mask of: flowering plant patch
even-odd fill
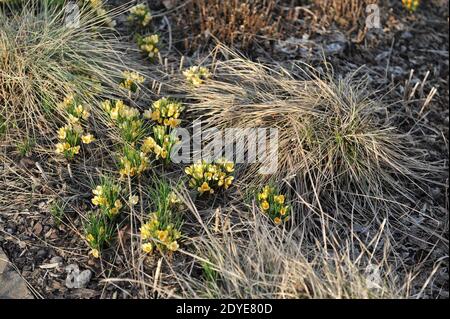
[[[146,4],[141,3],[132,7],[130,10],[130,14],[128,17],[128,21],[129,21],[135,24],[139,27],[147,27],[151,21],[152,20],[152,16],[150,10]]]
[[[285,195],[279,193],[276,188],[268,185],[266,185],[258,195],[257,200],[261,209],[277,225],[289,220],[290,214],[290,207],[285,202]]]
[[[205,161],[199,161],[185,169],[185,173],[190,176],[189,185],[192,188],[198,191],[200,195],[207,194],[212,194],[221,189],[227,189],[231,186],[234,179],[232,175],[234,171],[234,163],[225,159],[220,159],[213,163],[209,163]]]
[[[211,75],[208,69],[204,67],[198,66],[193,66],[184,71],[183,74],[186,79],[187,82],[196,87],[199,87],[205,81],[211,77]]]

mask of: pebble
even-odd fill
[[[41,250],[38,250],[36,254],[36,258],[42,258],[42,259],[46,257],[47,257],[48,253],[47,250],[43,249],[39,249]]]
[[[325,51],[326,53],[331,55],[336,54],[342,53],[343,52],[345,48],[345,44],[343,43],[331,43],[327,45],[326,44]]]
[[[62,271],[63,270],[64,260],[63,258],[59,256],[55,256],[50,259],[50,263],[53,264],[58,264],[57,270],[60,271]]]
[[[17,230],[17,227],[14,225],[10,223],[9,223],[6,228],[5,230],[10,234],[14,234]]]
[[[78,265],[74,264],[71,264],[66,267],[67,275],[65,283],[67,288],[85,288],[90,281],[92,276],[92,272],[88,269],[80,272]]]
[[[403,32],[401,35],[401,39],[408,40],[413,38],[413,34],[411,32],[407,31]]]
[[[52,257],[50,260],[50,263],[57,263],[62,264],[63,262],[63,258],[59,256],[54,256],[56,257]]]

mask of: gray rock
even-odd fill
[[[331,55],[335,54],[339,54],[343,52],[345,48],[346,44],[341,42],[334,42],[336,43],[331,43],[327,45],[326,44],[325,51],[326,53]]]
[[[54,256],[56,257],[52,257],[50,260],[50,263],[56,263],[63,264],[63,258],[59,256]]]
[[[408,40],[413,38],[413,34],[410,32],[408,31],[406,31],[401,34],[401,38],[405,40]]]
[[[24,279],[19,275],[11,265],[7,257],[0,248],[0,299],[33,299],[33,296],[29,290]]]
[[[85,270],[80,272],[78,265],[74,264],[71,264],[66,267],[67,275],[65,283],[67,288],[85,288],[91,279],[93,273],[89,270]]]

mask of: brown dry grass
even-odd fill
[[[314,0],[314,4],[316,13],[320,18],[321,24],[325,27],[329,27],[331,23],[336,22],[341,28],[345,29],[350,33],[358,29],[362,26],[367,15],[366,10],[367,5],[372,4],[378,4],[378,0]]]
[[[185,48],[193,50],[204,46],[211,38],[219,41],[227,45],[242,49],[253,49],[258,45],[262,46],[269,41],[275,41],[291,37],[298,38],[305,34],[318,29],[322,32],[335,23],[349,34],[358,31],[358,39],[362,39],[365,33],[365,20],[367,16],[366,7],[370,4],[377,4],[379,0],[316,0],[312,1],[292,0],[247,0],[243,1],[235,0],[228,1],[212,0],[191,0],[185,3],[179,2],[174,12],[173,17],[177,24],[177,28],[181,33]]]
[[[346,242],[336,240],[331,229],[326,229],[327,243],[324,245],[318,242],[311,241],[304,236],[301,227],[279,228],[268,222],[253,204],[246,209],[226,208],[207,214],[198,211],[188,196],[184,193],[184,199],[195,221],[201,226],[198,231],[199,235],[189,240],[192,261],[183,268],[171,273],[178,284],[180,297],[199,298],[241,298],[248,299],[271,298],[282,299],[299,298],[314,299],[331,298],[336,299],[369,298],[404,298],[408,293],[409,279],[399,280],[392,274],[384,254],[375,253],[377,244],[349,246]],[[383,237],[382,230],[375,237]],[[358,236],[353,234],[356,242]],[[162,287],[161,291],[169,292]],[[361,247],[360,253],[355,253]],[[196,276],[197,271],[202,274]]]
[[[212,36],[227,44],[245,48],[252,47],[259,38],[277,38],[280,34],[280,21],[283,17],[278,9],[279,0],[267,0],[257,1],[247,0],[243,1],[239,0],[224,1],[218,0],[192,0],[178,11],[175,17],[179,26],[183,29],[184,43],[186,48],[192,48],[197,46]]]
[[[80,28],[66,27],[64,21],[64,11],[58,7],[47,9],[35,1],[24,1],[22,9],[13,11],[13,15],[9,14],[7,7],[0,11],[0,118],[5,122],[3,130],[7,136],[19,140],[50,135],[62,122],[62,117],[55,108],[69,91],[75,94],[94,111],[100,95],[108,96],[110,91],[116,91],[124,69],[142,68],[135,64],[129,63],[124,53],[128,48],[115,37],[114,30],[104,25],[102,18],[97,16],[89,10],[81,9]],[[125,10],[120,8],[111,14],[113,18]]]

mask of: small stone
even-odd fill
[[[47,204],[44,200],[43,202],[39,202],[37,206],[38,206],[38,208],[42,211],[44,211],[47,205]]]
[[[50,260],[50,263],[61,263],[59,264],[63,263],[63,258],[59,256],[54,256],[56,257],[52,257]]]
[[[89,270],[85,270],[81,272],[78,277],[78,285],[81,289],[82,288],[86,287],[90,280],[92,276],[92,272]]]
[[[48,254],[47,250],[43,249],[39,249],[41,250],[38,250],[36,254],[36,258],[40,258],[42,259],[46,258]]]
[[[71,264],[66,267],[66,271],[68,272],[65,283],[67,288],[85,288],[89,282],[92,276],[92,272],[89,270],[85,270],[81,272],[80,271],[78,265],[74,264]]]
[[[26,283],[23,279],[23,277],[18,274],[15,269],[11,267],[9,261],[7,257],[0,247],[0,299],[32,299],[33,296],[28,289]]]
[[[58,264],[57,270],[60,271],[61,271],[64,264],[64,262],[63,258],[59,256],[55,256],[50,259],[50,264]]]
[[[401,34],[401,38],[405,40],[408,40],[413,38],[413,34],[410,32],[408,31],[406,31]]]
[[[92,258],[90,258],[87,262],[88,265],[93,267],[93,265],[94,267],[97,263],[96,259]]]
[[[162,1],[163,5],[167,8],[165,9],[170,9],[174,8],[176,4],[176,0],[164,0]]]
[[[79,268],[78,265],[74,264],[69,264],[66,268],[66,272],[70,274],[70,273],[75,272],[79,272]]]
[[[345,48],[345,44],[343,43],[331,43],[327,45],[326,45],[325,49],[326,53],[331,55],[338,54],[342,53],[343,52]]]

